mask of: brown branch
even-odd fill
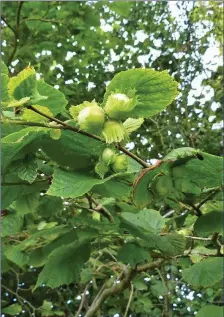
[[[59,24],[64,22],[52,19],[40,18],[27,18],[22,20],[24,21],[22,22],[29,21],[34,21],[47,22]]]
[[[7,62],[7,66],[9,66],[11,63],[14,57],[18,46],[18,42],[20,33],[20,19],[22,6],[24,2],[22,1],[20,1],[17,9],[16,26],[16,28],[14,34],[15,35],[14,40],[14,44],[13,49],[11,53]]]
[[[134,292],[134,288],[132,282],[131,285],[131,289],[129,298],[128,303],[126,307],[125,313],[123,317],[128,317],[128,312],[130,307]]]
[[[1,16],[2,20],[6,25],[14,34],[15,37],[16,35],[16,31],[11,25],[5,18],[4,16]]]
[[[104,140],[97,136],[82,130],[78,129],[77,127],[71,126],[64,122],[60,120],[43,113],[43,112],[30,105],[26,107],[28,108],[27,109],[33,110],[35,112],[47,118],[52,121],[57,123],[63,126],[64,128],[65,129],[70,130],[79,134],[81,134],[93,139],[94,139],[105,144],[106,143]],[[146,168],[150,166],[149,165],[137,156],[121,146],[120,144],[116,144],[115,147],[133,159]]]
[[[219,233],[217,232],[215,232],[212,237],[211,241],[215,244],[217,251],[217,255],[220,256],[221,254],[220,250],[221,246],[221,244],[218,239],[219,237]]]
[[[50,125],[46,123],[34,122],[19,120],[3,119],[0,120],[0,121],[3,125],[4,123],[9,124],[21,125],[28,126],[33,126],[49,128],[56,129],[65,129],[65,127],[61,127],[61,126],[54,124],[56,125]]]
[[[80,314],[84,305],[86,296],[86,293],[90,286],[90,283],[88,283],[84,289],[81,301],[78,309],[75,315],[73,316],[75,317],[79,317]]]
[[[221,192],[221,187],[216,188],[212,193],[211,193],[202,201],[197,205],[197,208],[199,208],[209,200],[215,196],[220,190]]]
[[[91,199],[92,201],[96,206],[96,208],[93,208],[94,210],[99,212],[103,214],[110,222],[114,223],[114,220],[112,216],[108,210],[109,209],[107,209],[94,198],[92,197],[90,197],[90,201]]]
[[[117,293],[119,293],[123,291],[129,287],[131,281],[138,273],[150,270],[161,266],[164,261],[165,260],[160,259],[159,260],[141,265],[138,266],[134,269],[130,268],[126,268],[126,270],[123,275],[124,275],[124,278],[119,281],[119,283],[114,282],[111,287],[104,289],[95,302],[94,301],[85,315],[85,317],[89,317],[96,316],[97,311],[98,311],[105,300],[107,298]]]
[[[189,204],[188,205],[192,207],[196,213],[197,218],[198,217],[201,217],[203,214],[199,207],[194,205],[194,204],[187,203]]]

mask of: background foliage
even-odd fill
[[[221,317],[222,295],[221,281],[222,277],[222,229],[220,225],[222,219],[220,194],[214,195],[199,208],[204,215],[200,218],[191,200],[177,205],[169,201],[159,199],[145,209],[133,205],[131,197],[131,186],[140,167],[131,160],[128,168],[132,173],[102,180],[91,172],[104,146],[98,142],[68,131],[63,131],[60,138],[52,132],[53,140],[44,127],[29,127],[14,122],[18,120],[36,121],[31,112],[11,107],[2,111],[7,120],[2,125],[3,164],[2,169],[2,314],[9,316],[84,316],[102,287],[111,289],[114,278],[122,281],[122,273],[129,277],[128,264],[133,268],[144,262],[155,263],[160,251],[167,261],[162,265],[159,261],[157,267],[146,270],[139,266],[139,273],[129,279],[133,282],[123,291],[116,290],[105,299],[95,316],[164,316],[194,316],[199,310],[198,317],[216,316]],[[9,77],[15,76],[27,66],[32,64],[40,78],[59,91],[54,91],[43,82],[38,81],[40,95],[52,95],[51,103],[41,99],[37,105],[48,107],[52,115],[63,121],[71,119],[68,108],[94,99],[102,103],[107,85],[117,73],[129,69],[143,67],[167,71],[179,84],[180,93],[174,102],[159,114],[145,120],[137,132],[132,133],[127,148],[150,164],[154,164],[156,159],[162,159],[176,148],[191,147],[202,151],[206,161],[197,160],[197,164],[185,163],[192,179],[200,178],[201,187],[218,188],[221,171],[214,171],[220,160],[208,154],[221,156],[221,105],[223,98],[221,87],[222,67],[212,60],[207,64],[212,47],[220,56],[222,10],[218,1],[199,2],[178,1],[175,5],[178,14],[174,17],[171,4],[165,1],[141,2],[31,2],[2,2],[2,59],[9,68]],[[176,236],[177,232],[187,235],[186,245]],[[110,223],[105,216],[113,215],[114,223]],[[73,172],[67,171],[58,167],[69,167]],[[208,196],[200,197],[199,204]],[[196,236],[200,239],[193,239],[188,236]],[[97,215],[100,221],[93,219]]]

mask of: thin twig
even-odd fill
[[[209,200],[215,196],[220,190],[221,192],[221,187],[216,188],[212,193],[211,193],[202,201],[197,205],[197,208],[199,208]]]
[[[114,223],[114,220],[112,216],[108,210],[109,209],[107,209],[94,198],[92,197],[90,197],[90,201],[91,199],[92,201],[96,206],[96,208],[94,208],[94,210],[102,213],[110,222]]]
[[[166,213],[166,214],[161,217],[166,218],[175,213],[175,210],[172,210]]]
[[[213,239],[209,238],[196,237],[192,236],[184,236],[187,238],[195,240],[204,241],[210,241]]]
[[[59,24],[64,22],[52,19],[40,18],[27,18],[22,20],[24,21],[22,22],[27,21],[36,21],[47,22]]]
[[[3,124],[11,124],[27,126],[34,126],[47,128],[58,129],[65,129],[65,127],[60,126],[55,124],[55,125],[50,124],[46,123],[34,122],[19,120],[1,119],[0,122]]]
[[[134,292],[134,288],[132,282],[131,284],[131,289],[129,298],[126,308],[125,312],[123,317],[128,317],[128,312],[130,307]]]
[[[25,307],[29,313],[31,317],[32,316],[35,317],[35,311],[38,309],[36,308],[28,301],[23,297],[16,292],[15,292],[4,285],[1,285],[3,288],[12,294],[16,296],[21,305]],[[32,314],[27,306],[28,306],[33,310],[33,314]],[[24,300],[27,304],[26,306],[24,302]]]
[[[1,16],[2,20],[7,26],[14,34],[16,37],[16,31],[15,30],[11,25],[5,18],[4,16]]]
[[[196,211],[196,216],[201,217],[203,214],[199,207],[194,205],[194,204],[187,203],[194,209],[195,213]]]
[[[9,66],[11,63],[13,59],[16,52],[18,46],[18,42],[20,33],[20,18],[22,6],[24,2],[22,1],[20,1],[17,9],[16,26],[15,32],[14,33],[15,37],[14,38],[14,44],[13,49],[11,53],[7,62],[7,66]]]
[[[85,288],[83,292],[83,295],[81,297],[81,301],[78,309],[75,315],[73,316],[75,317],[79,317],[79,316],[81,312],[85,301],[86,295],[86,293],[90,286],[90,283],[88,283]]]

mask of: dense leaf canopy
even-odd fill
[[[93,316],[140,317],[156,316],[167,317],[222,317],[222,291],[223,235],[221,134],[219,130],[222,123],[221,104],[223,100],[221,54],[222,4],[218,1],[153,1],[149,2],[89,1],[32,1],[6,2],[2,2],[1,120],[2,128],[2,266],[2,316],[44,316],[89,317]],[[91,130],[98,122],[99,129]]]

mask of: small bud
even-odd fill
[[[108,98],[106,102],[105,108],[105,111],[110,118],[119,120],[124,119],[128,117],[128,113],[135,107],[136,103],[133,98],[129,98],[127,95],[119,93],[115,93],[117,94],[111,94]]]
[[[106,121],[103,128],[103,135],[105,138],[107,143],[119,142],[123,140],[125,136],[125,132],[123,124],[120,122],[119,122],[111,120],[110,121]]]

